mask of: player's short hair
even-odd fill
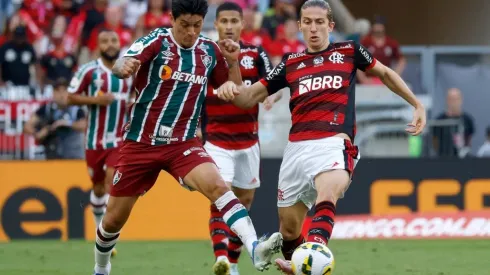
[[[318,7],[323,9],[327,11],[327,20],[328,18],[329,22],[333,22],[333,12],[329,4],[324,0],[306,0],[308,1],[304,2],[300,10],[300,19],[302,16],[302,10],[311,7]]]
[[[175,20],[183,14],[200,15],[204,18],[206,16],[208,9],[208,5],[207,0],[172,0],[172,5],[171,3],[172,11],[172,16],[173,16]]]
[[[219,13],[223,11],[236,11],[241,15],[239,16],[243,17],[243,11],[241,7],[236,3],[232,2],[225,2],[218,6],[218,7],[216,11],[216,18],[220,17],[219,16]]]

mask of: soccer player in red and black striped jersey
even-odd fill
[[[258,117],[259,109],[258,104],[247,110],[237,107],[231,103],[222,100],[217,97],[216,92],[212,87],[208,87],[204,111],[202,117],[202,128],[205,139],[205,148],[216,163],[222,177],[245,207],[250,210],[256,188],[260,186],[259,168],[260,164],[260,153],[258,135]],[[247,85],[251,85],[269,73],[272,69],[269,58],[262,48],[240,42],[240,36],[244,25],[242,8],[237,4],[232,2],[226,2],[217,7],[215,27],[218,32],[220,40],[230,39],[240,44],[241,52],[238,60],[243,82]],[[215,274],[219,272],[216,268],[222,265],[231,265],[231,275],[239,275],[237,264],[242,246],[240,239],[230,230],[224,222],[222,216],[215,205],[211,205],[211,214],[209,226],[216,262],[214,266]],[[268,102],[272,103],[278,99],[279,93],[268,97]]]
[[[305,241],[327,245],[333,229],[337,200],[342,198],[350,183],[354,166],[359,158],[358,148],[352,144],[355,137],[355,79],[357,69],[368,72],[379,77],[384,84],[414,107],[413,120],[406,130],[409,134],[420,135],[426,123],[425,109],[399,75],[373,58],[371,54],[361,45],[352,41],[329,44],[329,34],[333,29],[334,25],[331,7],[323,0],[308,0],[302,5],[299,25],[308,47],[305,52],[286,54],[281,61],[268,76],[251,86],[242,85],[238,86],[234,83],[228,82],[218,89],[218,96],[223,99],[232,101],[235,105],[246,109],[262,101],[268,96],[285,87],[289,87],[291,95],[290,106],[292,117],[292,125],[279,175],[278,198],[280,229],[284,237],[283,250],[285,260],[279,259],[275,262],[281,270],[287,274],[293,274],[290,259],[295,248]],[[301,236],[302,223],[307,212],[312,207],[315,213],[307,236]]]
[[[274,233],[266,240],[258,240],[255,229],[247,211],[223,180],[213,160],[204,149],[196,134],[201,108],[206,94],[208,83],[216,88],[230,79],[241,84],[241,76],[238,64],[240,49],[237,43],[229,39],[220,41],[220,47],[213,41],[200,35],[208,5],[206,0],[172,0],[172,28],[158,28],[146,36],[136,40],[123,57],[117,60],[112,71],[118,78],[128,78],[135,74],[134,88],[138,94],[136,101],[131,108],[130,122],[125,126],[124,140],[120,149],[106,213],[97,231],[96,238],[94,275],[109,275],[111,268],[110,253],[115,246],[122,228],[129,217],[132,209],[139,197],[151,189],[161,171],[165,170],[170,174],[184,187],[190,190],[196,190],[206,196],[218,208],[227,224],[240,238],[251,257],[255,268],[262,271],[270,266],[273,254],[279,251],[282,244],[282,237],[280,233]],[[229,274],[229,266],[224,265],[219,268],[221,275]]]
[[[100,29],[98,37],[98,48],[100,52],[100,58],[84,64],[72,78],[69,89],[69,103],[73,105],[87,105],[89,110],[88,125],[85,138],[86,158],[87,167],[93,184],[93,189],[90,195],[90,201],[97,228],[98,227],[106,208],[109,190],[112,185],[112,178],[117,160],[119,147],[122,142],[122,128],[125,121],[125,114],[130,95],[131,80],[118,78],[110,71],[120,53],[120,42],[116,32],[106,29]]]

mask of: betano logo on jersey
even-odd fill
[[[326,76],[320,77],[316,77],[300,81],[299,86],[299,93],[300,95],[306,93],[318,90],[331,89],[338,89],[342,87],[343,78],[340,76],[332,76],[328,75]]]
[[[160,70],[160,78],[165,81],[166,80],[172,79],[178,81],[191,82],[189,83],[204,85],[207,83],[207,77],[203,76],[196,75],[184,72],[177,71],[173,71],[170,66],[164,65],[163,65]]]

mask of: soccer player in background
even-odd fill
[[[89,175],[94,185],[90,195],[90,201],[97,228],[105,212],[115,166],[117,162],[119,146],[122,142],[122,127],[125,121],[125,114],[130,94],[131,80],[117,78],[111,71],[112,67],[120,54],[120,45],[118,34],[112,30],[102,29],[98,36],[98,48],[100,52],[100,58],[89,62],[81,67],[71,80],[68,90],[69,91],[68,102],[72,105],[88,105],[88,126],[86,132],[86,161]]]
[[[248,211],[251,206],[255,191],[260,185],[259,169],[260,165],[260,154],[258,134],[258,115],[259,109],[258,104],[249,109],[244,110],[218,98],[215,91],[212,87],[208,87],[201,127],[206,138],[204,147],[216,163],[224,180]],[[226,2],[217,7],[215,26],[218,32],[220,40],[230,39],[240,44],[239,68],[245,85],[251,85],[270,72],[272,68],[268,56],[261,47],[257,47],[240,41],[241,32],[244,27],[243,12],[238,4],[231,2]],[[216,205],[212,204],[209,226],[216,262],[213,268],[215,274],[220,274],[222,268],[228,269],[231,262],[231,275],[239,275],[237,263],[241,252],[242,243],[238,237],[229,229]],[[265,99],[267,104],[271,105],[280,98],[279,93]]]
[[[231,40],[220,41],[221,50],[215,42],[200,35],[204,18],[209,7],[206,0],[172,0],[172,28],[158,28],[148,35],[136,40],[123,57],[117,60],[112,72],[120,78],[127,78],[136,73],[133,87],[138,94],[136,101],[131,108],[130,120],[125,128],[124,141],[121,148],[106,213],[97,231],[95,250],[94,275],[109,275],[111,268],[110,253],[116,244],[121,230],[130,215],[132,209],[139,197],[151,189],[161,170],[168,171],[183,187],[198,191],[207,197],[220,210],[227,225],[239,236],[250,254],[255,268],[261,271],[268,268],[273,254],[279,251],[282,244],[282,237],[280,233],[273,233],[268,240],[258,240],[255,230],[247,211],[223,180],[213,160],[204,149],[196,134],[201,109],[205,96],[208,83],[217,88],[229,79],[241,84],[241,77],[238,65],[239,45]],[[221,274],[227,274],[229,270],[224,269]]]
[[[333,29],[334,25],[331,7],[323,0],[308,0],[302,5],[299,25],[307,44],[306,52],[286,54],[281,61],[267,77],[250,86],[227,82],[218,89],[218,96],[225,100],[230,100],[236,105],[246,109],[262,101],[268,96],[285,87],[289,87],[291,92],[290,106],[292,115],[292,125],[279,175],[278,200],[280,231],[284,237],[282,250],[285,260],[277,259],[276,263],[281,270],[287,274],[292,274],[290,260],[294,251],[306,238],[301,233],[303,222],[308,210],[314,208],[314,215],[306,241],[327,245],[333,230],[337,200],[342,198],[350,183],[355,164],[359,158],[358,148],[353,143],[356,131],[355,122],[355,76],[357,68],[379,77],[385,85],[414,107],[413,120],[406,130],[409,134],[420,135],[426,123],[426,110],[398,74],[373,58],[366,48],[352,41],[329,44],[329,34]]]

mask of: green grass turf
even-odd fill
[[[373,241],[334,241],[330,245],[336,259],[336,268],[333,275],[415,275],[490,275],[490,240],[461,240]],[[117,245],[119,254],[113,261],[112,275],[186,275],[211,274],[212,258],[210,242],[202,241],[198,242],[122,242]],[[90,275],[93,267],[93,244],[85,241],[58,242],[53,241],[18,241],[0,244],[0,275],[33,275],[37,274],[64,275]],[[240,266],[242,275],[281,274],[276,269],[261,273],[254,270],[247,255],[243,252]]]

